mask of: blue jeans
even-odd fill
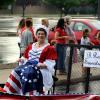
[[[58,57],[57,62],[57,69],[62,70],[60,71],[65,71],[65,63],[66,51],[66,45],[64,45],[56,44],[56,49]]]

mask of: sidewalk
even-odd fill
[[[17,66],[17,63],[14,63],[10,64],[3,64],[5,65],[1,64],[0,65],[0,84],[4,83],[3,84],[6,82],[9,75],[12,69]],[[72,80],[71,82],[73,83],[77,83],[81,81],[84,81],[82,77],[81,68],[81,62],[79,63],[73,64],[72,69],[71,81]],[[100,69],[98,68],[91,68],[91,72],[93,77],[92,76],[91,80],[100,80]],[[58,85],[61,85],[64,84],[62,85],[66,84],[67,76],[68,75],[58,75],[58,71],[57,74],[57,76],[59,80],[55,83]]]

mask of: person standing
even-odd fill
[[[16,34],[18,37],[18,44],[20,51],[20,54],[19,59],[21,56],[21,49],[20,49],[21,39],[22,33],[25,29],[25,19],[21,19],[17,28],[17,33]]]
[[[47,32],[47,37],[49,33],[49,23],[48,19],[42,19],[41,22],[42,25]]]
[[[94,45],[91,41],[89,37],[89,31],[90,33],[89,29],[84,29],[83,32],[83,36],[82,36],[80,44],[83,45]],[[84,51],[87,49],[82,47],[80,49],[80,54],[82,58],[83,61],[84,59]],[[88,68],[83,67],[83,63],[82,65],[82,76],[85,77],[86,76],[86,72],[87,70],[86,69]]]
[[[71,17],[70,16],[66,16],[65,18],[64,16],[65,26],[65,31],[67,34],[68,35],[74,38],[74,41],[71,42],[78,43],[77,42],[74,32],[70,26],[71,22]],[[70,42],[72,41],[68,41]]]
[[[37,40],[34,33],[33,20],[31,17],[26,18],[27,21],[31,21],[29,22],[31,23],[30,30],[32,33],[33,38],[33,42],[36,42]]]
[[[64,18],[60,18],[57,23],[57,25],[55,31],[56,46],[56,50],[58,55],[57,64],[57,69],[59,70],[59,74],[64,74],[65,72],[65,64],[66,50],[66,45],[65,45],[69,40],[73,40],[73,37],[67,35],[67,33],[65,31],[65,23]]]
[[[70,40],[66,43],[69,44],[77,44],[77,42],[74,31],[72,29],[70,26],[71,22],[71,16],[66,16],[64,17],[65,23],[65,31],[69,37],[70,36],[75,40]],[[66,53],[66,57],[65,61],[66,65],[66,73],[68,71],[68,67],[70,54],[69,55],[70,51],[70,47],[67,47]],[[73,58],[72,59],[73,63],[76,63],[77,61],[77,50],[78,49],[74,48],[73,53]]]
[[[22,32],[21,41],[20,47],[21,51],[21,56],[22,56],[24,52],[26,47],[31,43],[33,43],[33,36],[31,31],[30,30],[31,25],[32,27],[32,22],[28,20],[26,20],[26,27],[24,31]]]

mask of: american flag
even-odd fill
[[[4,87],[4,90],[8,93],[12,94],[27,95],[35,95],[36,93],[40,94],[43,93],[43,78],[41,73],[39,69],[40,68],[36,68],[38,67],[36,66],[38,62],[36,61],[28,61],[26,64],[22,65],[19,66],[14,69],[11,73]]]

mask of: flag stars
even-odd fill
[[[22,78],[23,79],[25,79],[24,75]]]
[[[22,72],[24,72],[24,69],[22,69]]]
[[[35,68],[36,69],[37,69],[36,65]]]
[[[26,78],[25,81],[28,81]]]
[[[27,81],[30,83],[32,83],[32,80]]]
[[[22,76],[23,74],[24,73],[19,74]]]
[[[25,67],[26,70],[28,67]]]

